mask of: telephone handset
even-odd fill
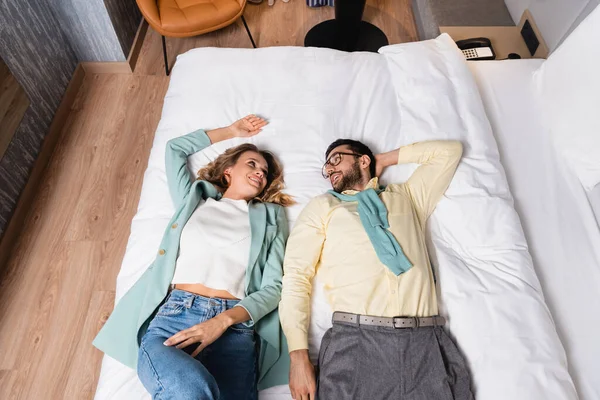
[[[457,46],[461,49],[467,60],[494,60],[496,57],[489,39],[482,37],[478,38],[474,38],[470,39],[460,40],[456,42]]]

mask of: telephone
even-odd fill
[[[456,42],[457,46],[461,49],[467,60],[494,60],[496,57],[489,39],[482,37],[478,38],[474,38],[470,39],[460,40]]]

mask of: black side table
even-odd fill
[[[376,52],[379,48],[388,44],[388,40],[385,34],[377,27],[367,22],[362,20],[366,0],[336,0],[335,5],[335,19],[326,21],[314,26],[306,35],[304,43],[305,47],[319,47],[330,48],[349,52],[354,51],[365,51]]]

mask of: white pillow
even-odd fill
[[[600,181],[600,47],[598,43],[600,39],[600,7],[597,7],[571,34],[540,68],[536,73],[535,79],[539,96],[543,123],[549,132],[558,151],[574,171],[587,191],[592,190]]]

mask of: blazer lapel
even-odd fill
[[[203,180],[196,180],[192,186],[196,185],[195,190],[191,190],[192,194],[199,195],[205,200],[209,197],[219,200],[223,196],[211,183]]]
[[[201,200],[205,200],[209,198],[209,197],[218,200],[222,197],[222,194],[209,182],[201,180],[196,180],[192,185],[190,192],[189,198],[186,205],[185,212],[188,218],[189,218],[200,202]],[[187,218],[183,223],[187,222]]]
[[[247,269],[246,276],[251,276],[251,271],[256,262],[263,245],[266,227],[266,208],[264,204],[259,202],[251,203],[249,209],[249,213],[251,233],[251,244],[248,267]],[[248,291],[248,287],[250,280],[248,279],[246,283],[246,291]]]

